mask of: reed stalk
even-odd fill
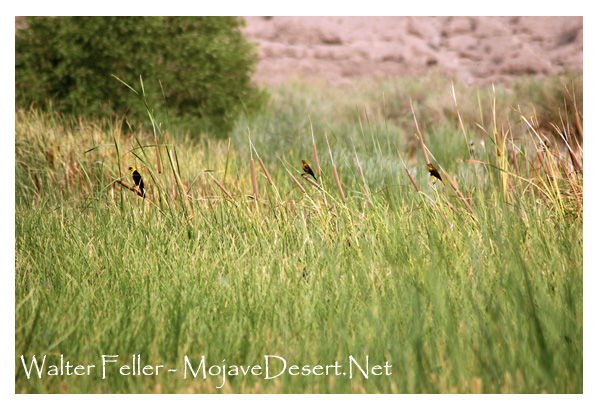
[[[291,174],[290,175],[290,176],[297,186],[299,187],[303,194],[307,194],[306,190],[304,188],[296,178]]]
[[[127,183],[119,179],[114,181],[114,184],[118,184],[117,183],[135,193],[139,196],[143,198],[143,194],[141,192],[137,187],[131,186]]]
[[[311,184],[315,187],[319,189],[321,189],[323,188],[319,185],[308,176],[306,174],[302,174],[302,177]]]
[[[222,183],[218,181],[215,177],[210,174],[209,174],[213,181],[230,200],[233,200],[233,197],[228,190],[224,187]]]
[[[420,145],[426,165],[430,164],[430,160],[428,156],[427,150],[423,140],[423,137],[419,128],[417,120],[413,106],[412,102],[410,99],[410,104],[415,123],[416,128],[417,132],[417,137],[419,141]]]
[[[412,184],[417,192],[420,193],[420,191],[408,168],[406,167],[405,166],[405,170]]]
[[[321,176],[321,171],[318,156],[313,129],[313,127],[310,118],[310,124],[312,140],[313,152],[315,162],[316,170],[316,171],[320,180]]]
[[[332,167],[333,172],[338,190],[340,194],[342,200],[345,205],[346,201],[346,200],[342,186],[339,178],[335,164],[333,164]]]

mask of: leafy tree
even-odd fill
[[[251,84],[256,58],[255,46],[244,38],[239,28],[246,22],[237,17],[29,17],[19,22],[20,27],[16,32],[16,105],[25,108],[33,104],[46,105],[50,103],[55,110],[66,113],[101,116],[110,111],[127,115],[131,122],[147,120],[144,106],[137,100],[137,96],[115,79],[113,74],[141,92],[139,77],[143,77],[145,92],[156,115],[165,112],[161,82],[170,116],[191,127],[200,127],[222,133],[229,130],[242,112],[250,114],[262,107],[267,97],[266,93]]]

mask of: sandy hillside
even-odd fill
[[[568,68],[582,73],[583,61],[583,17],[246,17],[247,25],[243,32],[251,41],[259,42],[259,64],[254,78],[259,83],[275,84],[299,78],[335,85],[345,84],[352,78],[364,76],[379,76],[386,77],[421,74],[433,69],[437,69],[462,81],[479,84],[509,80],[512,76],[524,74],[546,75],[558,73]]]

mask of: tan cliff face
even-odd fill
[[[508,81],[514,76],[529,74],[542,76],[556,74],[568,69],[582,73],[583,61],[583,17],[245,17],[247,24],[243,31],[250,41],[259,43],[259,61],[254,79],[258,83],[275,84],[298,79],[321,82],[328,85],[342,85],[357,77],[393,77],[425,74],[434,70],[461,81],[474,84]]]

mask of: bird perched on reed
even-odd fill
[[[145,197],[145,185],[140,173],[139,173],[135,167],[131,166],[128,168],[131,173],[134,184],[137,186],[142,194],[142,197],[146,198]]]
[[[427,164],[428,171],[430,172],[431,176],[436,177],[438,180],[443,181],[440,174],[436,168],[431,164],[429,164],[431,163]]]
[[[309,165],[305,160],[302,160],[302,168],[305,173],[312,176],[316,181],[317,179],[313,171]]]

